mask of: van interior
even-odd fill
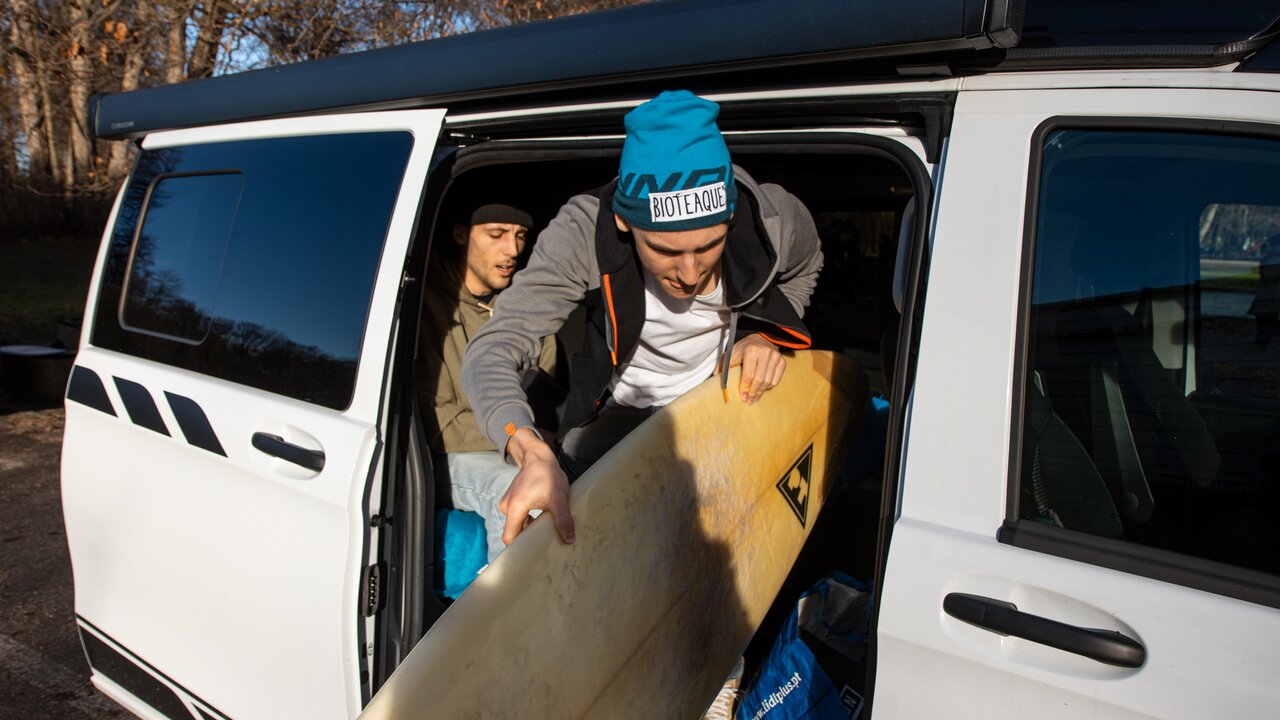
[[[805,144],[752,142],[739,145],[728,138],[735,162],[761,183],[777,183],[801,199],[814,217],[825,257],[823,271],[804,318],[813,336],[813,347],[846,354],[865,371],[873,400],[851,443],[856,448],[842,464],[829,470],[841,475],[840,485],[829,498],[799,558],[746,653],[746,678],[765,659],[777,633],[802,592],[834,569],[870,585],[875,574],[888,408],[901,312],[894,299],[895,272],[905,273],[904,254],[897,252],[914,220],[908,206],[917,191],[900,161],[882,151],[849,142],[837,153],[828,146],[806,149]],[[526,261],[538,235],[569,197],[598,188],[615,177],[621,142],[613,140],[586,148],[554,143],[518,152],[464,151],[456,162],[432,214],[424,209],[418,238],[430,235],[429,247],[415,253],[428,275],[442,262],[458,261],[447,249],[458,214],[457,198],[482,196],[484,192],[523,199],[535,222],[521,262]],[[427,513],[423,559],[430,567],[420,580],[429,586],[421,603],[421,630],[423,634],[451,601],[441,595],[440,549],[431,546],[441,538]],[[427,481],[420,502],[438,513],[443,509],[432,499],[430,458],[419,428],[415,445]],[[575,314],[557,335],[561,354],[576,352],[582,337],[582,319]],[[410,620],[400,634],[405,653],[415,640]],[[402,333],[416,328],[407,298]],[[430,408],[418,407],[416,412],[430,414]],[[410,501],[398,492],[397,502]]]

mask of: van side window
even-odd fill
[[[92,344],[339,410],[350,404],[378,263],[412,145],[412,134],[396,131],[249,140],[149,150],[142,153],[128,185],[111,239],[91,337]]]
[[[1264,137],[1167,130],[1058,129],[1044,135],[1034,231],[1019,447],[1017,521],[1061,528],[1251,570],[1280,573],[1280,357],[1280,141]]]
[[[227,246],[227,240],[244,185],[243,175],[239,173],[222,173],[213,175],[161,176],[154,182],[143,210],[143,219],[135,241],[120,312],[121,323],[125,328],[198,344],[204,340],[209,329],[215,289]]]

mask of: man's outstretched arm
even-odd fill
[[[499,507],[506,517],[503,538],[503,543],[510,544],[524,528],[531,510],[539,510],[551,514],[558,535],[565,544],[573,544],[575,537],[574,522],[569,511],[569,481],[559,465],[553,450],[529,428],[521,428],[512,435],[506,446],[507,453],[520,469],[500,501]]]
[[[537,239],[528,266],[516,274],[512,286],[498,296],[494,315],[469,342],[462,370],[462,385],[482,432],[521,469],[501,504],[509,519],[503,541],[510,542],[518,533],[530,508],[549,511],[572,532],[572,521],[568,512],[568,484],[549,446],[534,434],[535,420],[521,384],[523,371],[533,366],[541,353],[543,337],[555,334],[584,297],[594,273],[594,219],[599,200],[581,195],[570,200]]]

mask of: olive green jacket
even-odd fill
[[[447,259],[432,266],[425,292],[417,363],[415,369],[419,408],[423,414],[426,434],[431,449],[437,453],[492,451],[496,448],[480,429],[462,387],[461,375],[464,352],[472,337],[492,315],[492,305],[480,301],[465,288],[457,263]],[[543,339],[538,369],[554,378],[556,351],[554,336]]]

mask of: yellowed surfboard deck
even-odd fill
[[[730,400],[726,403],[714,377],[655,415],[613,449],[571,487],[571,506],[576,525],[576,544],[562,546],[549,519],[538,519],[482,573],[417,645],[360,716],[367,720],[422,718],[537,718],[541,719],[696,718],[707,707],[762,620],[812,528],[848,446],[847,438],[864,414],[867,393],[864,373],[846,358],[819,350],[790,356],[782,383],[750,407],[736,398],[737,369],[729,376]]]

